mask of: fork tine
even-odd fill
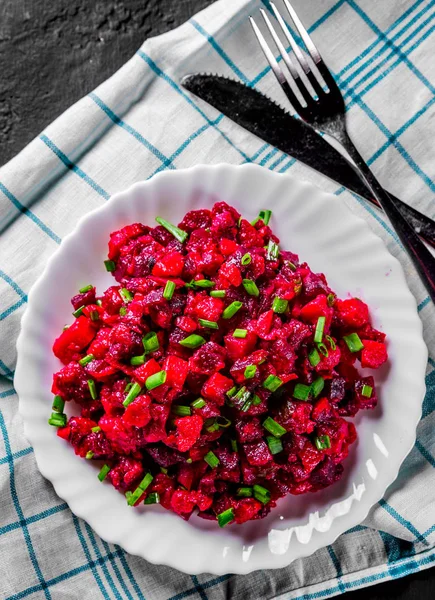
[[[315,64],[316,64],[323,60],[318,50],[304,26],[298,16],[296,12],[288,0],[284,0],[284,3],[308,51]]]
[[[260,11],[268,29],[285,63],[289,70],[295,84],[307,104],[312,101],[312,97],[304,84],[301,80],[298,72],[281,41],[264,9],[260,9]]]
[[[249,19],[252,27],[262,50],[273,72],[287,97],[288,97],[294,108],[299,113],[303,108],[297,97],[291,88],[281,68],[276,60],[274,55],[252,16],[250,16]]]
[[[299,47],[277,8],[273,2],[269,2],[272,8],[276,18],[284,34],[289,42],[292,49],[301,67],[306,74],[310,73],[310,68],[306,59]]]

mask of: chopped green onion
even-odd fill
[[[238,387],[234,386],[226,393],[227,397],[232,398],[237,392],[237,388]]]
[[[227,306],[223,312],[222,317],[224,319],[228,319],[234,316],[238,310],[243,306],[242,302],[238,301],[234,301],[228,306]]]
[[[246,498],[248,497],[252,497],[253,492],[252,487],[246,487],[241,487],[237,489],[236,494],[237,497],[242,497]]]
[[[168,469],[163,467],[160,467],[160,471],[161,473],[166,475],[168,473]]]
[[[316,367],[319,364],[320,360],[320,356],[316,348],[314,348],[309,352],[308,357],[309,361],[312,367]]]
[[[99,320],[99,312],[97,310],[94,310],[90,311],[89,315],[92,321],[96,321]]]
[[[361,392],[364,397],[370,398],[372,395],[373,390],[372,386],[371,386],[364,384]]]
[[[233,439],[231,439],[231,447],[233,451],[234,452],[238,452],[238,448],[237,441]]]
[[[269,222],[272,214],[272,211],[270,210],[261,210],[259,213],[258,218],[262,220],[266,226]]]
[[[233,337],[242,339],[246,338],[247,334],[247,330],[245,329],[235,329],[235,331],[233,333]]]
[[[315,331],[314,338],[314,342],[317,343],[321,343],[323,338],[323,334],[326,320],[326,316],[322,316],[318,318]]]
[[[94,452],[92,451],[88,451],[86,454],[85,458],[88,460],[92,459],[94,455]]]
[[[91,427],[91,431],[94,433],[99,433],[101,431],[101,427],[100,426],[96,426],[92,428]]]
[[[254,377],[256,373],[257,369],[257,366],[255,365],[248,365],[245,369],[244,374],[244,378],[246,379],[250,379]]]
[[[278,377],[274,375],[269,375],[263,383],[263,387],[268,390],[272,392],[275,392],[283,383],[283,381]]]
[[[145,498],[144,503],[144,504],[148,505],[149,504],[159,504],[160,502],[160,497],[158,492],[152,492]]]
[[[327,295],[327,303],[329,307],[333,306],[333,305],[335,302],[336,298],[335,294],[331,293]]]
[[[326,357],[328,357],[329,353],[329,352],[326,345],[322,342],[317,344],[317,349]]]
[[[310,386],[308,386],[304,384],[298,383],[297,385],[296,383],[293,393],[293,397],[300,400],[305,401],[309,398],[309,395],[311,390]]]
[[[246,266],[250,264],[252,260],[251,254],[249,253],[245,253],[242,258],[241,261],[241,265]]]
[[[129,506],[133,506],[139,499],[142,496],[143,492],[140,488],[135,488],[137,489],[133,492],[126,491],[125,495],[126,499]]]
[[[119,293],[125,303],[131,302],[133,299],[133,297],[129,290],[125,288],[121,288],[119,291]]]
[[[219,428],[227,428],[231,425],[231,421],[225,417],[221,416],[216,417],[216,423],[218,424]]]
[[[79,293],[85,293],[93,289],[93,285],[91,284],[89,284],[79,289]]]
[[[189,406],[179,405],[172,405],[171,409],[172,413],[178,416],[190,416],[191,414],[191,410]]]
[[[98,478],[100,482],[104,481],[108,474],[111,468],[109,465],[106,464],[105,463],[98,474]]]
[[[364,348],[364,346],[359,337],[357,333],[353,333],[342,337],[344,338],[343,339],[352,353],[358,352]]]
[[[150,390],[154,389],[165,383],[166,379],[166,371],[163,370],[159,372],[152,375],[148,377],[145,383],[147,389]]]
[[[251,393],[249,390],[247,390],[246,386],[242,386],[234,396],[234,400],[239,400],[241,405],[241,403],[243,403],[250,397]]]
[[[145,363],[145,354],[141,355],[135,356],[131,358],[130,363],[132,366],[136,366],[141,365]]]
[[[198,319],[199,324],[203,327],[213,329],[219,329],[219,327],[217,322],[211,321],[204,319]]]
[[[205,428],[207,432],[212,433],[219,430],[219,424],[218,424],[216,419],[214,418],[210,418],[205,421]]]
[[[193,334],[182,340],[178,343],[184,347],[192,349],[195,349],[206,343],[206,341],[202,336],[195,334]]]
[[[119,310],[119,315],[121,316],[125,316],[127,312],[127,310],[125,306],[121,306],[121,308]]]
[[[123,402],[123,406],[126,407],[134,401],[141,391],[142,388],[141,385],[135,382],[130,389],[126,397]]]
[[[177,239],[180,243],[184,243],[188,236],[188,233],[183,230],[160,217],[156,217],[156,221]]]
[[[152,477],[151,473],[147,473],[143,479],[140,483],[137,489],[139,489],[143,492],[147,489],[152,482],[153,480],[153,475]]]
[[[206,404],[206,403],[202,397],[199,398],[191,403],[191,407],[195,409],[199,409],[204,407]]]
[[[220,462],[216,455],[211,451],[209,451],[204,457],[205,462],[212,468],[216,468],[220,463]]]
[[[266,258],[269,260],[275,260],[278,258],[279,254],[279,247],[276,243],[271,240],[270,240],[267,247]]]
[[[69,325],[65,325],[63,328],[63,331],[67,330],[70,326]]]
[[[255,394],[253,398],[252,403],[254,406],[258,406],[262,402],[261,398],[257,395]]]
[[[282,299],[277,296],[276,296],[273,301],[272,308],[273,311],[280,314],[285,313],[288,307],[288,300],[286,300]]]
[[[247,293],[250,295],[258,297],[260,292],[255,282],[251,280],[247,279],[243,279],[242,283]]]
[[[253,492],[254,498],[263,503],[264,504],[266,504],[270,501],[271,497],[270,491],[263,487],[259,485],[254,485],[253,488]]]
[[[289,261],[285,261],[285,264],[289,267],[291,271],[295,272],[297,269],[297,267],[293,262]]]
[[[134,384],[133,382],[129,382],[124,389],[124,393],[128,393],[133,386]]]
[[[325,339],[329,342],[331,350],[334,351],[336,350],[336,344],[334,340],[331,336],[327,335],[326,334]]]
[[[102,306],[102,302],[101,299],[97,299],[96,302],[97,305],[101,307]]]
[[[91,397],[93,400],[97,399],[98,395],[97,393],[95,381],[90,379],[90,380],[87,381],[89,390],[91,395]]]
[[[218,523],[219,527],[223,527],[230,523],[234,520],[234,508],[230,508],[217,515]]]
[[[110,260],[105,260],[104,263],[105,266],[107,271],[110,272],[114,272],[116,268],[116,265],[114,261]]]
[[[165,287],[163,293],[163,298],[168,299],[166,300],[171,300],[176,287],[175,283],[173,281],[169,280],[165,283]]]
[[[324,381],[322,377],[320,377],[314,381],[311,385],[311,391],[313,398],[317,398],[322,391],[324,387]]]
[[[243,219],[243,218],[241,215],[238,220],[238,227],[240,227],[241,223]]]
[[[273,436],[267,436],[266,439],[269,449],[272,455],[278,454],[279,453],[283,450],[283,446],[281,440]]]
[[[211,288],[215,286],[215,283],[211,281],[204,279],[200,279],[202,280],[196,280],[192,282],[192,285],[195,287],[204,289],[205,288]]]
[[[253,398],[251,394],[249,392],[249,396],[248,396],[240,410],[243,412],[247,412],[251,406],[253,401]]]
[[[156,351],[159,347],[159,341],[156,333],[154,332],[149,332],[142,338],[142,342],[145,350],[148,353]]]
[[[90,354],[87,355],[78,361],[81,366],[84,366],[91,362],[93,359],[94,361],[94,355]]]
[[[225,297],[226,293],[226,291],[224,290],[213,290],[210,292],[210,296],[216,298],[221,298]]]
[[[82,306],[80,307],[72,313],[75,318],[76,316],[76,318],[82,315],[83,313],[84,306]]]
[[[278,423],[273,419],[271,417],[267,417],[263,423],[263,427],[268,431],[274,436],[278,438],[285,434],[286,433],[286,429],[285,429]]]
[[[67,418],[65,414],[53,412],[50,417],[48,421],[49,424],[56,427],[63,427],[65,426],[67,422]]]
[[[188,464],[192,464],[193,462],[192,458],[188,458],[187,460],[186,458],[186,463]]]
[[[314,440],[315,445],[318,450],[322,450],[326,449],[331,448],[331,444],[329,435],[321,435],[323,436],[316,437]]]
[[[60,395],[55,395],[53,399],[52,410],[58,413],[63,413],[65,402]]]

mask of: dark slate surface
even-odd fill
[[[134,53],[146,38],[172,29],[209,4],[210,0],[0,0],[0,164],[4,163],[17,153],[47,125],[73,103],[110,76]],[[348,600],[433,600],[435,596],[435,568],[412,576],[343,595]]]

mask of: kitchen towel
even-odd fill
[[[293,598],[321,599],[421,570],[435,564],[435,345],[434,308],[388,222],[379,211],[233,124],[216,111],[188,94],[179,85],[182,74],[203,71],[225,74],[251,84],[286,106],[286,102],[258,47],[247,19],[262,6],[270,11],[269,1],[220,0],[174,31],[146,41],[134,56],[111,78],[64,113],[0,171],[0,412],[0,597],[6,599],[135,599],[158,600],[192,598],[207,600]],[[171,568],[153,565],[101,540],[86,523],[75,517],[38,472],[32,449],[24,437],[13,380],[16,357],[15,344],[29,290],[50,257],[83,214],[107,202],[112,194],[164,170],[218,162],[238,164],[254,162],[277,172],[287,172],[313,182],[341,196],[354,212],[365,219],[403,265],[410,287],[417,300],[430,357],[426,377],[427,391],[417,441],[395,481],[362,525],[344,534],[332,545],[281,570],[256,572],[245,576],[184,575]],[[433,135],[435,131],[435,0],[294,0],[294,5],[318,45],[341,88],[348,106],[350,131],[362,153],[387,188],[434,219]]]

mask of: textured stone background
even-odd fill
[[[212,0],[0,0],[0,165],[10,159],[38,134],[49,123],[77,100],[89,92],[113,73],[134,53],[147,37],[154,36],[178,26],[194,14],[212,2]],[[344,595],[345,600],[435,600],[435,568],[409,577]]]

